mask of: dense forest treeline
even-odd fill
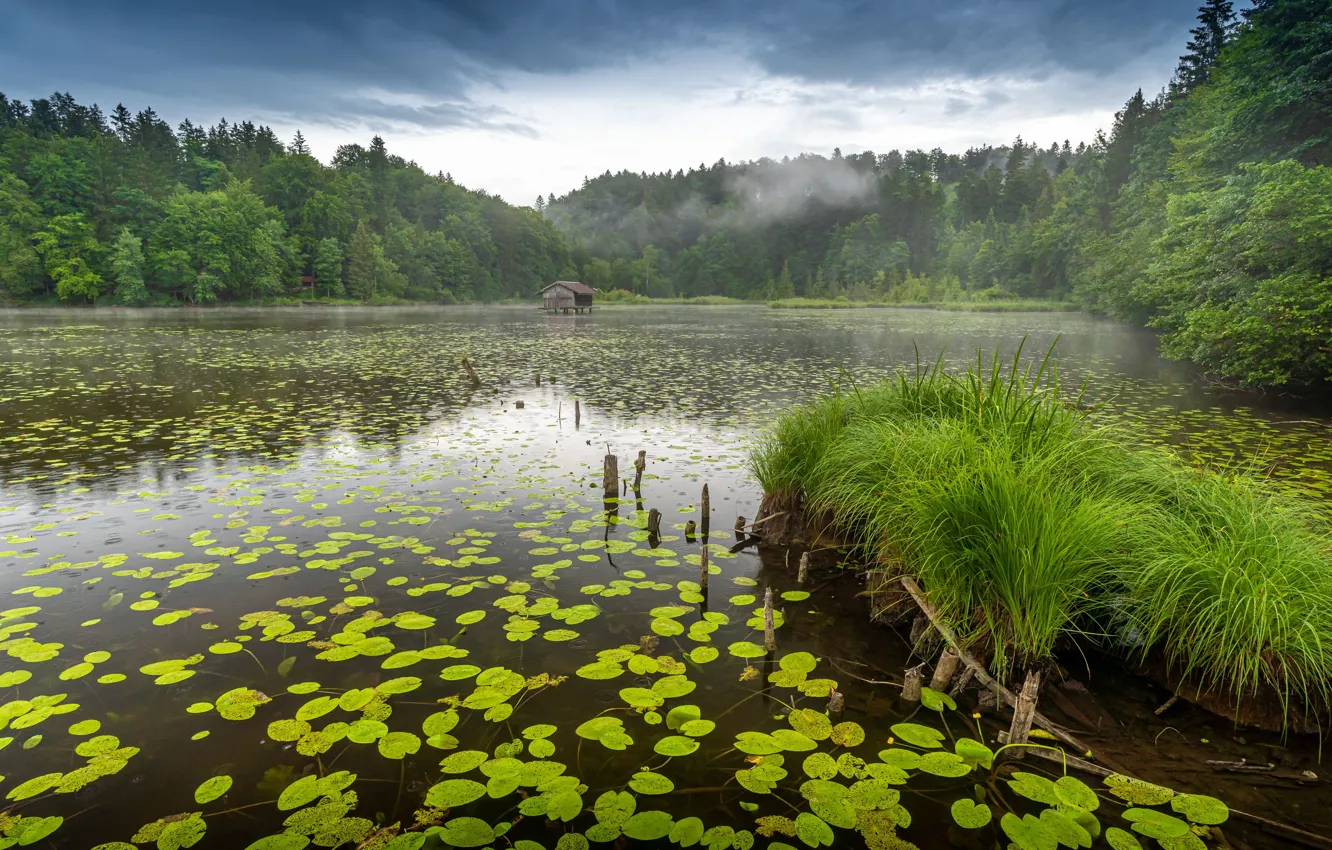
[[[1135,92],[1109,128],[1089,143],[1014,144],[951,154],[938,149],[727,163],[657,174],[606,173],[561,197],[538,198],[534,209],[515,207],[389,154],[382,139],[341,147],[327,166],[311,156],[300,132],[288,145],[252,122],[170,126],[151,110],[103,112],[62,93],[25,103],[0,95],[0,302],[164,304],[339,296],[374,303],[405,299],[442,302],[528,297],[557,277],[653,296],[805,297],[914,302],[1016,298],[1072,299],[1090,310],[1161,329],[1166,353],[1251,384],[1318,382],[1332,376],[1332,12],[1325,0],[1260,0],[1237,17],[1229,0],[1206,0],[1173,80],[1154,98]]]
[[[1016,143],[949,155],[940,150],[819,156],[707,166],[662,174],[606,173],[563,197],[536,201],[567,236],[582,280],[599,288],[622,288],[654,296],[827,297],[908,302],[951,298],[1072,297],[1091,310],[1161,329],[1166,354],[1196,362],[1212,372],[1256,385],[1322,381],[1332,375],[1332,35],[1332,7],[1324,0],[1260,0],[1237,17],[1229,0],[1206,0],[1173,81],[1155,98],[1134,93],[1108,130],[1086,145]]]
[[[208,129],[184,120],[175,131],[149,108],[134,114],[119,105],[108,115],[63,93],[25,103],[0,95],[0,302],[58,300],[62,302],[137,305],[213,302],[298,295],[343,296],[372,303],[405,299],[449,302],[528,295],[559,274],[573,274],[564,240],[549,220],[536,212],[460,186],[446,175],[432,175],[388,152],[379,136],[368,146],[342,145],[327,167],[311,155],[300,133],[286,146],[267,127],[223,121]]]

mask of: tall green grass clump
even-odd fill
[[[1270,492],[1249,476],[1195,471],[1161,450],[1137,447],[1117,429],[1089,422],[1080,398],[1063,387],[1053,357],[1023,368],[1019,353],[1009,363],[979,358],[962,373],[949,373],[937,362],[867,388],[843,379],[826,398],[788,412],[750,454],[751,467],[767,493],[798,510],[830,519],[840,535],[860,545],[888,581],[907,574],[921,581],[934,604],[975,651],[993,650],[997,673],[1009,664],[1044,660],[1067,637],[1090,641],[1129,635],[1143,651],[1162,650],[1177,671],[1239,694],[1270,686],[1281,694],[1326,704],[1332,676],[1332,563],[1316,514],[1304,504]]]
[[[1174,490],[1134,527],[1134,557],[1126,561],[1121,576],[1124,595],[1120,603],[1123,616],[1138,631],[1145,647],[1163,646],[1170,662],[1183,673],[1203,683],[1219,685],[1242,699],[1271,686],[1284,707],[1294,699],[1307,705],[1326,705],[1332,680],[1332,560],[1326,521],[1311,505],[1267,491],[1253,478],[1180,469],[1175,472]]]

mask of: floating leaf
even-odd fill
[[[1110,793],[1119,798],[1137,806],[1157,806],[1170,801],[1175,795],[1171,789],[1119,774],[1113,774],[1102,780]]]
[[[906,743],[926,749],[936,749],[941,747],[944,733],[932,728],[912,723],[898,723],[891,727],[892,734]]]
[[[992,812],[986,804],[977,804],[972,800],[964,798],[955,801],[952,805],[950,811],[955,822],[960,826],[967,829],[977,829],[988,825],[992,818]]]
[[[465,805],[486,795],[486,787],[480,783],[469,779],[449,779],[437,783],[428,790],[426,800],[427,805],[437,808],[450,808]]]
[[[852,748],[860,745],[865,739],[865,731],[859,724],[852,722],[842,722],[832,727],[830,734],[830,740],[838,746]]]
[[[1063,776],[1054,781],[1054,792],[1059,804],[1064,806],[1078,809],[1087,812],[1095,811],[1099,806],[1100,801],[1095,792],[1082,781],[1072,776]]]
[[[658,740],[654,746],[654,751],[663,756],[678,757],[691,754],[699,748],[699,742],[689,737],[675,735]]]
[[[419,751],[421,744],[420,738],[412,733],[400,731],[390,732],[379,739],[377,748],[381,756],[390,759],[398,760]]]
[[[828,824],[820,818],[810,813],[805,812],[798,815],[795,821],[796,834],[808,847],[832,846],[835,836]]]
[[[945,693],[934,690],[928,687],[922,687],[920,700],[923,707],[930,710],[942,712],[945,708],[949,710],[956,710],[957,706],[953,699]]]
[[[648,795],[662,795],[674,790],[674,783],[667,777],[658,773],[647,771],[643,771],[633,775],[629,782],[629,787],[637,793]]]
[[[445,824],[440,836],[446,845],[461,848],[480,847],[491,843],[495,838],[494,830],[486,822],[474,817],[462,817],[451,820]]]
[[[626,836],[639,841],[654,841],[667,836],[670,832],[673,822],[671,816],[667,812],[652,810],[638,813],[629,818],[621,827]]]
[[[1144,850],[1137,838],[1130,833],[1116,827],[1109,827],[1105,833],[1105,838],[1107,842],[1113,850]]]
[[[1227,821],[1229,814],[1229,810],[1225,803],[1216,798],[1204,795],[1180,794],[1171,799],[1171,808],[1195,824],[1210,825],[1218,825]]]
[[[754,643],[746,641],[742,641],[731,644],[728,649],[731,655],[741,658],[758,658],[766,655],[766,650],[762,647]]]
[[[200,784],[194,793],[195,802],[202,805],[213,801],[225,795],[232,786],[233,782],[232,777],[225,775],[211,777]]]
[[[705,830],[703,822],[698,817],[688,817],[674,823],[668,835],[670,841],[682,847],[690,847],[699,842],[702,838]]]
[[[466,750],[453,753],[444,759],[440,764],[441,772],[455,774],[466,773],[479,767],[491,757],[484,751]]]
[[[1189,825],[1185,821],[1154,809],[1138,808],[1129,808],[1123,812],[1122,817],[1131,823],[1132,830],[1150,838],[1161,839],[1179,838],[1189,833]]]

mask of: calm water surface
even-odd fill
[[[783,409],[826,388],[843,371],[864,382],[921,358],[962,362],[980,348],[1041,355],[1057,338],[1062,370],[1101,415],[1126,421],[1142,441],[1171,443],[1190,456],[1258,465],[1295,491],[1328,494],[1329,418],[1296,403],[1204,386],[1185,368],[1157,358],[1152,334],[1076,315],[947,313],[906,310],[806,312],[691,308],[602,310],[590,317],[546,317],[527,309],[100,312],[25,312],[0,315],[0,703],[1,848],[57,826],[35,846],[244,848],[254,841],[271,850],[318,846],[415,848],[431,823],[455,846],[540,846],[565,850],[673,829],[684,846],[700,826],[713,849],[835,840],[836,846],[988,847],[1006,839],[993,827],[960,829],[947,807],[981,787],[995,815],[1042,810],[981,770],[957,777],[952,767],[886,769],[894,723],[930,724],[945,736],[993,739],[1002,719],[973,719],[974,691],[941,715],[900,706],[895,686],[910,652],[895,632],[868,624],[856,577],[826,570],[801,591],[781,549],[730,551],[735,516],[753,517],[761,493],[744,468],[745,447]],[[1316,742],[1246,733],[1185,705],[1154,717],[1165,691],[1097,662],[1069,673],[1092,690],[1107,725],[1082,732],[1137,774],[1315,832],[1332,830],[1323,784],[1215,772],[1206,760],[1276,763],[1284,773],[1320,772]],[[600,467],[608,449],[628,477],[639,450],[648,458],[639,495],[604,503]],[[707,482],[713,509],[708,592],[699,592],[701,540],[683,536]],[[792,709],[825,709],[830,686],[847,695],[836,735],[787,718]],[[778,653],[764,658],[758,605],[767,586],[779,595]],[[1284,842],[1233,818],[1226,835],[1256,848]],[[1109,796],[1096,813],[1102,826],[1128,827]],[[470,355],[486,385],[472,390],[457,364]],[[662,511],[662,539],[647,539],[647,510]],[[811,740],[759,735],[795,727]],[[1054,764],[1027,767],[1057,777]]]

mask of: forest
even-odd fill
[[[1016,142],[957,153],[913,150],[725,163],[660,174],[605,173],[565,196],[536,202],[567,236],[582,280],[600,289],[620,288],[653,296],[807,297],[922,304],[952,299],[1052,298],[1073,300],[1087,310],[1160,329],[1165,353],[1242,383],[1261,385],[1320,383],[1332,373],[1332,9],[1320,0],[1261,0],[1237,16],[1229,0],[1206,0],[1173,79],[1155,97],[1134,92],[1107,131],[1085,144]]]
[[[346,298],[367,303],[488,301],[532,297],[543,284],[562,277],[649,297],[811,298],[922,304],[954,300],[1055,299],[1161,331],[1164,352],[1226,378],[1253,385],[1316,384],[1332,374],[1332,11],[1321,0],[1261,0],[1237,15],[1230,0],[1206,0],[1174,77],[1154,97],[1134,92],[1107,131],[1086,143],[1016,141],[949,154],[942,150],[812,154],[655,173],[605,172],[564,195],[519,208],[392,155],[377,135],[368,146],[343,145],[327,165],[313,157],[299,131],[289,144],[253,122],[169,125],[151,109],[102,111],[63,94],[25,102],[0,95],[0,303],[163,305]]]
[[[432,175],[390,153],[378,135],[369,146],[343,145],[327,166],[312,156],[300,132],[286,145],[268,127],[222,121],[208,129],[185,120],[174,130],[150,108],[133,114],[120,104],[107,117],[99,107],[81,105],[66,93],[25,103],[0,95],[0,301],[142,306],[320,297],[368,302],[492,300],[530,294],[557,275],[572,275],[565,242],[550,221],[534,211],[461,186],[445,174]]]

